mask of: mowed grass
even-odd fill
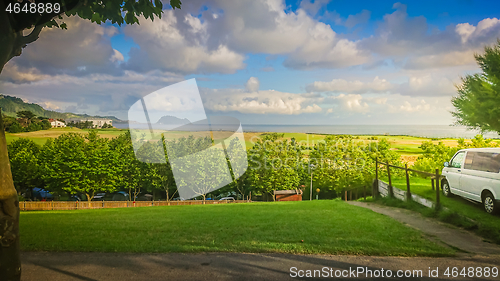
[[[500,245],[500,215],[492,215],[485,212],[481,203],[474,203],[458,196],[445,197],[440,189],[440,203],[449,210],[449,212],[445,212],[440,219],[458,226],[475,231],[478,234]],[[410,182],[410,189],[413,194],[417,194],[434,202],[436,201],[436,190],[432,190],[431,180],[418,177],[411,177]],[[392,185],[402,190],[406,190],[406,179],[402,178],[392,179]],[[423,212],[428,214],[426,215],[434,216],[440,214],[434,214],[430,208],[429,210]],[[472,219],[473,222],[461,219],[454,214]],[[387,183],[387,178],[381,178]]]
[[[321,201],[282,202],[153,207],[65,211],[22,212],[20,221],[21,245],[23,251],[71,251],[94,252],[270,252],[302,254],[336,254],[402,256],[447,256],[455,254],[453,250],[440,246],[424,238],[420,232],[405,226],[394,220],[366,209],[349,205],[341,201],[331,200]]]

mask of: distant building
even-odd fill
[[[70,119],[66,119],[66,121],[68,124],[72,122],[77,123],[92,122],[95,128],[100,128],[105,124],[113,126],[112,125],[112,121],[111,119],[99,118],[68,118]]]
[[[64,122],[54,119],[49,119],[49,121],[51,125],[53,128],[60,127],[66,127],[66,124]]]

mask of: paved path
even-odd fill
[[[353,201],[347,202],[352,205],[368,208],[378,213],[386,215],[423,232],[431,237],[431,241],[433,236],[437,241],[459,249],[467,253],[486,255],[500,255],[500,248],[498,245],[486,242],[480,237],[471,232],[446,224],[440,222],[433,219],[427,218],[418,213],[409,210],[398,208],[383,206],[378,204]]]
[[[223,253],[183,254],[176,253],[160,254],[89,253],[33,252],[22,252],[22,280],[61,281],[81,280],[88,281],[102,280],[106,281],[175,280],[280,280],[311,279],[315,278],[292,278],[295,274],[306,273],[306,270],[324,270],[329,274],[347,274],[362,280],[373,280],[374,278],[364,274],[352,275],[360,268],[372,270],[373,275],[382,274],[382,268],[386,277],[388,269],[392,270],[393,278],[375,278],[379,280],[409,280],[404,277],[395,277],[399,270],[421,271],[423,278],[413,278],[421,280],[499,280],[500,277],[480,278],[471,278],[460,276],[456,278],[448,278],[444,275],[446,268],[458,267],[459,272],[462,268],[493,267],[500,269],[500,247],[486,242],[472,233],[437,222],[407,210],[359,202],[350,202],[350,204],[371,209],[376,212],[384,214],[410,226],[420,230],[437,242],[441,241],[465,252],[453,258],[413,258],[391,257],[311,255],[267,254]],[[429,269],[437,270],[438,276],[429,275]]]
[[[326,266],[329,273],[332,268],[334,277],[337,270],[348,270],[343,272],[338,272],[345,275],[351,268],[355,272],[358,267],[371,269],[374,275],[381,274],[381,268],[387,274],[388,269],[392,270],[395,277],[398,270],[421,270],[424,277],[418,280],[445,280],[444,272],[447,267],[467,268],[472,267],[500,267],[500,258],[496,257],[474,256],[451,258],[412,258],[390,257],[342,256],[267,254],[217,253],[193,254],[126,254],[104,253],[36,253],[24,252],[22,256],[23,269],[22,280],[58,281],[93,281],[97,280],[108,281],[177,280],[292,280],[305,278],[292,278],[290,269],[295,266],[297,274],[299,270],[321,270]],[[429,267],[433,270],[438,269],[438,278],[428,278]],[[408,280],[408,278],[377,278],[377,280]],[[357,278],[350,279],[373,280],[360,273]],[[500,280],[496,278],[481,278],[477,280]],[[459,277],[452,280],[472,280]]]

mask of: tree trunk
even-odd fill
[[[20,280],[21,270],[19,235],[19,205],[17,193],[14,187],[8,155],[5,133],[4,131],[2,114],[0,109],[0,275],[2,279],[6,281],[16,280]]]

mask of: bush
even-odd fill
[[[8,131],[10,133],[16,133],[25,132],[25,128],[21,126],[19,122],[15,121],[9,126]]]

